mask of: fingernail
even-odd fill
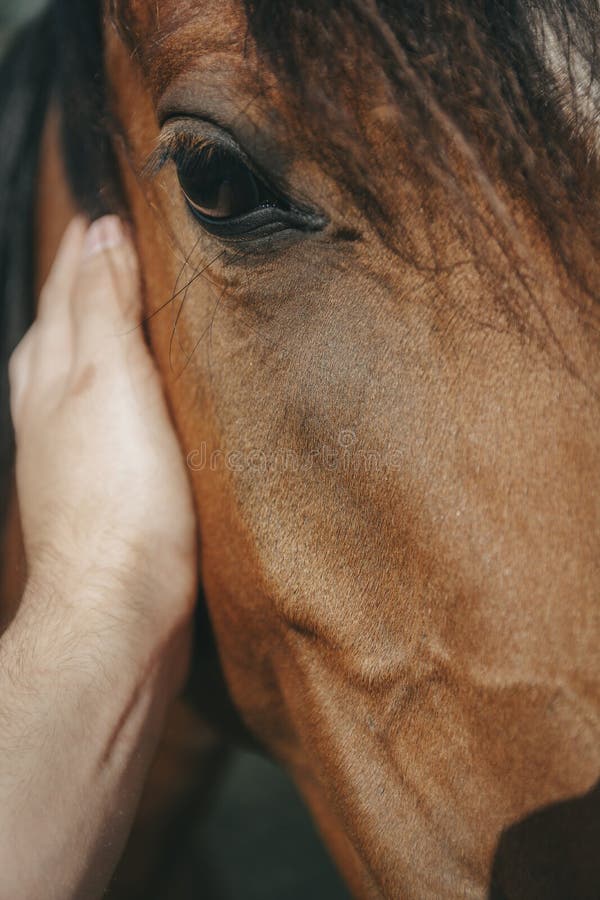
[[[125,233],[119,217],[114,215],[108,215],[94,221],[88,228],[83,245],[82,258],[87,259],[101,252],[118,246],[123,243],[125,237]]]

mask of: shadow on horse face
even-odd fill
[[[428,104],[437,144],[419,143],[372,42],[341,16],[320,32],[305,9],[304,51],[321,59],[328,78],[307,77],[319,114],[308,108],[306,95],[258,46],[238,3],[130,3],[117,11],[119,30],[107,29],[107,65],[124,142],[119,143],[123,180],[142,262],[150,338],[161,369],[188,463],[201,527],[203,584],[228,684],[246,722],[271,752],[291,769],[349,881],[360,896],[485,897],[492,869],[513,898],[511,871],[521,864],[520,835],[555,829],[558,812],[527,818],[536,809],[586,791],[598,777],[598,558],[600,466],[597,345],[578,300],[596,277],[592,262],[580,280],[567,277],[534,203],[506,177],[506,162],[492,156],[493,140],[474,147],[447,123],[443,106]],[[487,148],[489,166],[477,168]],[[598,871],[588,873],[597,892]]]
[[[528,900],[561,900],[568,897],[595,899],[600,881],[600,860],[596,849],[600,846],[600,787],[597,783],[593,789],[583,796],[552,805],[537,812],[507,829],[500,839],[494,862],[489,900],[503,900],[509,898]]]

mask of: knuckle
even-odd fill
[[[84,270],[99,272],[108,277],[112,274],[118,274],[123,277],[133,277],[136,271],[135,255],[132,248],[128,242],[123,241],[119,244],[102,249],[84,259],[83,266]]]
[[[127,318],[136,313],[139,307],[137,280],[129,268],[123,265],[97,260],[88,266],[85,274],[79,281],[73,299],[74,308],[81,313],[91,310],[113,317],[116,313]]]
[[[134,278],[134,272],[127,259],[127,255],[122,248],[113,248],[102,251],[85,261],[83,269],[83,276],[80,280],[80,284],[97,284],[105,290],[109,289],[122,288],[135,283]]]

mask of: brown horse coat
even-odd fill
[[[311,2],[281,5],[272,27],[287,55],[283,61],[262,46],[266,3],[135,1],[115,5],[105,23],[105,57],[122,183],[142,262],[148,330],[188,461],[201,529],[203,584],[229,689],[248,727],[293,774],[356,896],[406,898],[597,897],[597,781],[600,768],[599,573],[600,420],[597,327],[597,168],[593,151],[594,93],[569,92],[556,46],[544,72],[556,93],[534,96],[517,66],[518,48],[507,41],[503,83],[492,39],[495,12],[468,17],[477,3],[426,4],[441,21],[395,3],[389,20],[378,17],[374,4],[348,3],[318,22]],[[181,188],[192,185],[209,211],[214,200],[191,161],[208,145],[245,162],[276,199],[254,230],[233,232],[191,213]],[[40,234],[57,215],[52,194],[42,194]],[[48,147],[40,183],[47,184],[54,151]],[[302,53],[322,65],[302,69]],[[540,23],[534,43],[544,58]]]

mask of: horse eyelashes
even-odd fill
[[[242,157],[227,147],[220,145],[215,141],[193,139],[189,136],[171,134],[166,136],[144,166],[144,175],[154,178],[170,160],[175,164],[181,189],[192,211],[208,219],[225,220],[239,217],[255,210],[268,207],[288,209],[290,205],[278,199],[261,178],[254,173]]]

